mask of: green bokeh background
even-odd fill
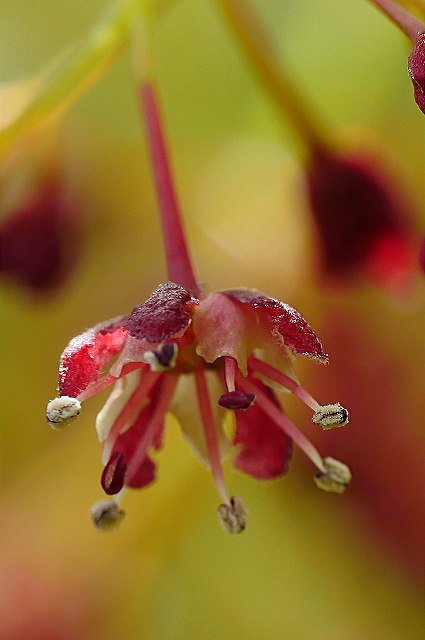
[[[44,403],[55,394],[57,359],[68,340],[86,327],[129,310],[166,278],[154,197],[136,103],[129,59],[124,57],[70,109],[64,122],[58,163],[80,206],[82,231],[75,269],[65,285],[52,295],[34,296],[4,277],[0,283],[1,339],[0,640],[137,640],[255,640],[358,640],[415,640],[420,638],[424,623],[419,558],[400,552],[392,521],[376,523],[368,494],[356,488],[356,457],[369,447],[371,429],[375,432],[376,477],[394,477],[400,469],[384,466],[380,453],[395,446],[392,433],[402,429],[406,441],[423,443],[423,284],[418,276],[408,297],[398,300],[366,282],[335,289],[317,278],[310,222],[302,198],[296,141],[247,66],[212,0],[177,0],[163,16],[155,31],[155,49],[160,89],[180,197],[197,273],[207,289],[240,286],[257,287],[298,307],[318,331],[332,334],[342,311],[351,328],[331,363],[340,378],[351,378],[343,351],[357,351],[356,335],[364,336],[392,363],[399,396],[387,398],[406,419],[393,424],[390,410],[373,413],[375,391],[358,376],[344,398],[327,398],[326,375],[318,365],[300,363],[296,371],[328,400],[350,405],[358,396],[370,399],[371,422],[352,421],[359,447],[352,453],[344,448],[343,458],[354,469],[353,497],[322,494],[311,482],[311,470],[296,451],[288,477],[261,484],[225,468],[232,493],[243,496],[250,509],[249,527],[241,537],[224,536],[216,521],[217,497],[209,474],[194,460],[175,423],[168,424],[165,448],[159,455],[159,479],[150,489],[127,494],[124,505],[127,516],[119,530],[103,536],[93,529],[87,512],[100,496],[100,448],[92,425],[106,395],[88,402],[78,423],[58,434],[44,424]],[[299,88],[338,135],[366,141],[380,150],[397,177],[406,186],[417,209],[416,230],[423,228],[425,150],[423,119],[414,102],[406,69],[407,43],[365,0],[256,0],[276,39],[281,55]],[[33,73],[91,27],[104,4],[97,0],[0,1],[0,79],[5,82]],[[409,505],[420,504],[423,489],[390,481],[376,484],[390,506],[397,490],[415,493]],[[424,530],[420,514],[412,509],[405,529]],[[290,403],[290,409],[302,427],[309,430],[309,416]],[[410,461],[400,449],[400,466],[407,475]],[[336,452],[346,436],[343,430],[332,441]],[[326,434],[320,434],[319,447],[326,453]]]

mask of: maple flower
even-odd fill
[[[286,472],[294,441],[317,467],[318,486],[341,493],[349,480],[349,473],[336,472],[285,413],[272,387],[291,392],[312,409],[314,422],[326,429],[347,425],[349,413],[338,404],[321,406],[295,379],[291,364],[291,357],[305,356],[320,362],[327,362],[327,356],[318,338],[301,314],[289,305],[249,288],[214,292],[204,297],[196,282],[189,258],[171,175],[153,87],[145,82],[140,93],[159,203],[170,282],[163,283],[129,314],[100,323],[71,340],[61,356],[59,371],[59,397],[49,402],[46,416],[52,427],[59,428],[80,414],[82,403],[105,388],[114,385],[111,394],[97,417],[96,429],[103,447],[101,485],[107,495],[115,496],[109,504],[105,499],[93,506],[92,517],[98,528],[109,528],[119,522],[124,513],[117,506],[124,487],[141,488],[154,481],[156,466],[151,454],[161,447],[166,413],[174,415],[196,453],[209,467],[223,502],[218,509],[219,521],[228,533],[238,533],[245,528],[247,512],[242,499],[227,493],[221,462],[232,446],[235,452],[233,466],[258,479],[276,478]],[[230,442],[222,429],[227,411],[234,413],[235,430]]]

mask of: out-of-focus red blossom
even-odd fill
[[[311,211],[317,228],[324,267],[328,275],[339,277],[349,276],[366,269],[373,278],[392,289],[401,289],[409,284],[410,278],[415,268],[414,251],[411,236],[412,209],[408,201],[384,172],[383,167],[366,155],[345,155],[325,150],[318,150],[312,154],[306,169],[307,193]]]
[[[356,472],[348,497],[358,514],[358,520],[375,535],[381,548],[385,547],[395,553],[416,578],[423,579],[425,568],[425,550],[423,536],[425,528],[425,503],[423,497],[425,482],[425,443],[419,429],[425,413],[423,390],[420,385],[409,384],[410,367],[387,352],[356,323],[336,310],[332,310],[323,324],[323,331],[334,357],[334,365],[325,369],[312,383],[316,393],[323,392],[341,394],[349,403],[354,423],[341,440],[337,434],[329,433],[329,451],[348,456]],[[356,345],[352,349],[346,345]]]
[[[316,413],[326,410],[327,424],[339,426],[347,422],[347,412],[339,405],[321,407],[291,376],[291,356],[307,356],[320,362],[328,361],[318,338],[301,314],[288,305],[254,290],[242,289],[215,292],[205,297],[195,297],[189,290],[170,282],[160,286],[130,314],[97,325],[70,341],[61,357],[59,373],[59,397],[49,403],[46,418],[55,428],[79,414],[81,402],[114,383],[114,389],[97,419],[96,426],[103,449],[104,470],[100,481],[107,495],[117,495],[124,486],[140,488],[155,480],[155,464],[151,457],[152,451],[161,447],[166,411],[174,415],[197,453],[210,467],[217,487],[224,501],[226,529],[233,533],[241,531],[245,525],[234,528],[234,519],[244,515],[241,510],[231,514],[231,528],[226,518],[237,503],[227,497],[219,459],[228,450],[228,443],[222,428],[225,408],[236,412],[236,426],[232,443],[236,448],[235,467],[258,479],[270,479],[284,474],[288,466],[292,439],[302,448],[319,470],[319,487],[341,492],[349,480],[349,469],[344,465],[346,479],[328,482],[328,464],[285,414],[268,381],[292,392]],[[119,515],[115,504],[103,502],[94,515],[95,524],[114,521]]]
[[[26,287],[37,292],[49,290],[61,283],[73,266],[78,250],[78,225],[77,206],[69,192],[65,189],[60,179],[53,177],[45,180],[32,190],[15,210],[10,212],[0,225],[0,271],[6,274]]]
[[[0,640],[77,640],[89,640],[94,637],[100,611],[100,603],[95,603],[88,588],[84,589],[80,583],[77,588],[71,589],[69,584],[56,581],[44,571],[40,571],[27,565],[19,567],[19,560],[14,567],[1,566],[0,595]]]
[[[413,84],[415,101],[422,112],[425,113],[425,31],[418,34],[414,47],[408,58],[408,67],[411,79]]]

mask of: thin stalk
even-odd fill
[[[374,4],[402,30],[411,40],[415,45],[417,36],[425,29],[425,25],[423,24],[404,9],[394,0],[369,0]]]
[[[229,497],[225,485],[223,473],[220,460],[219,449],[217,439],[216,427],[212,411],[205,372],[201,369],[195,370],[195,378],[199,410],[204,430],[206,444],[212,475],[218,491],[226,504],[230,504]]]
[[[248,0],[216,0],[222,10],[243,51],[280,112],[290,120],[303,143],[308,147],[306,149],[327,147],[327,138],[312,113],[301,99],[296,88],[290,80],[287,73],[283,71],[276,48],[271,36],[267,31],[258,14]]]

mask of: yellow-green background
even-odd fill
[[[250,509],[249,527],[241,537],[224,536],[216,521],[217,498],[209,473],[197,463],[173,424],[169,423],[165,447],[159,457],[159,479],[151,488],[125,496],[126,518],[117,532],[102,535],[92,528],[87,509],[100,497],[100,450],[92,424],[105,397],[89,400],[79,421],[61,433],[50,431],[44,421],[45,402],[55,394],[58,356],[69,339],[87,326],[130,310],[166,277],[153,193],[136,104],[129,61],[126,56],[73,106],[65,119],[59,159],[66,181],[81,205],[82,238],[76,267],[66,284],[52,295],[34,296],[4,277],[0,283],[1,339],[0,640],[145,640],[281,640],[417,640],[424,628],[419,556],[400,551],[392,520],[375,522],[369,492],[355,489],[363,452],[372,447],[370,481],[398,520],[396,493],[408,492],[405,529],[424,531],[419,508],[424,491],[409,481],[410,463],[403,443],[423,442],[424,289],[419,274],[409,295],[400,300],[364,282],[336,289],[315,277],[312,235],[300,191],[300,175],[293,133],[278,115],[240,55],[213,0],[177,0],[156,27],[155,49],[160,87],[178,187],[197,273],[207,289],[240,286],[256,287],[299,308],[318,331],[342,336],[334,357],[333,387],[345,379],[345,397],[328,397],[320,365],[300,363],[296,372],[320,391],[322,400],[370,406],[370,420],[351,419],[358,446],[352,454],[344,444],[345,430],[331,436],[334,448],[354,470],[352,497],[323,494],[311,480],[312,470],[296,451],[287,478],[261,484],[225,468],[231,493],[243,496]],[[417,206],[416,230],[423,228],[424,174],[424,119],[414,103],[406,68],[408,42],[364,0],[257,0],[257,4],[275,36],[283,59],[300,89],[339,134],[366,141],[380,149]],[[0,1],[0,79],[5,82],[35,72],[68,44],[86,33],[104,4],[97,0]],[[375,392],[386,379],[367,379],[374,366],[375,351],[390,363],[392,393]],[[291,404],[291,412],[303,429],[312,431],[308,414]],[[361,354],[355,376],[349,368],[354,354]],[[325,455],[327,434],[319,435],[319,447]],[[399,463],[388,469],[383,451]]]

